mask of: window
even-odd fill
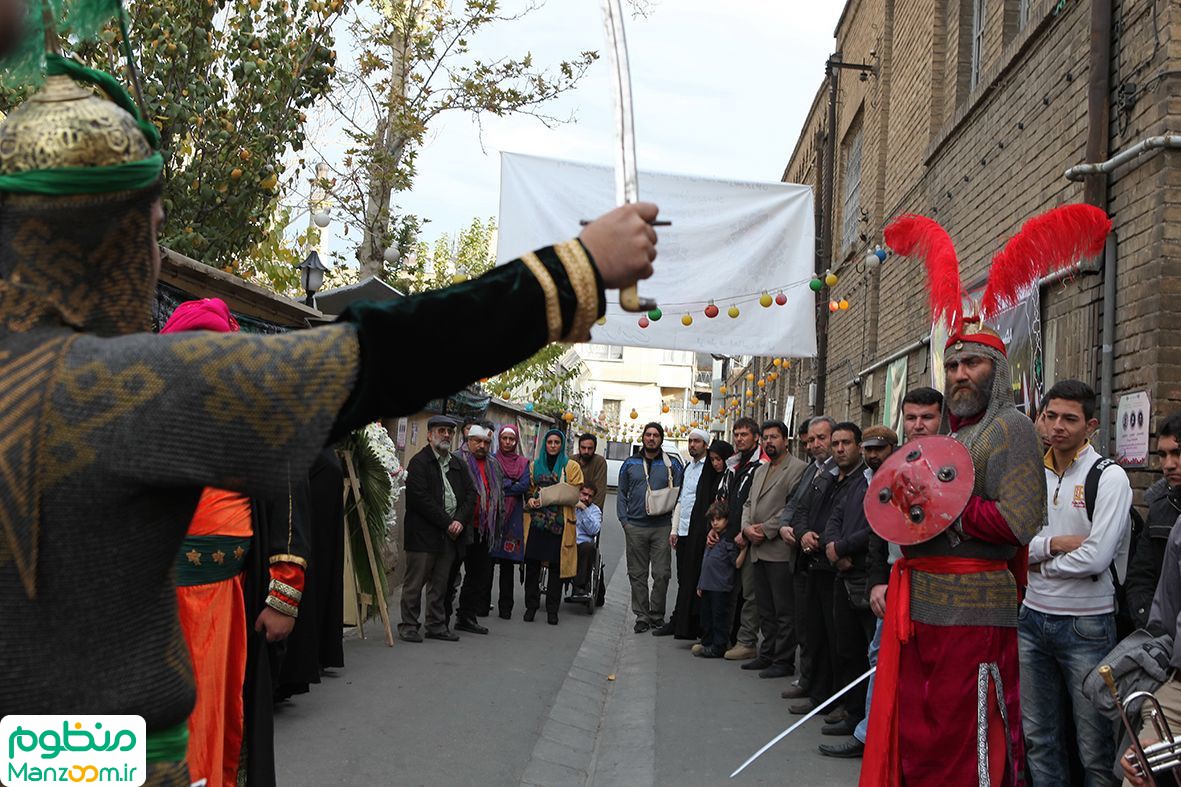
[[[688,365],[692,363],[692,354],[686,351],[670,350],[663,350],[661,363],[668,365]]]
[[[607,345],[590,344],[585,346],[584,351],[584,358],[591,360],[600,360],[615,361],[622,360],[623,356],[623,346]]]
[[[1029,20],[1033,4],[1033,0],[1020,0],[1018,19],[1018,30],[1024,30]]]
[[[622,461],[627,459],[632,453],[631,445],[628,443],[613,441],[608,441],[606,448],[606,460]]]
[[[982,65],[984,40],[986,5],[987,0],[973,0],[972,33],[971,54],[970,87],[975,88],[979,82]]]
[[[844,150],[842,220],[841,249],[848,250],[857,243],[861,211],[860,197],[862,166],[862,133],[859,120],[856,132],[850,132],[851,137],[846,143]]]
[[[622,400],[603,399],[603,416],[605,421],[609,424],[616,424],[620,422],[621,416],[621,408]]]

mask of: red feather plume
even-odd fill
[[[1017,303],[1022,293],[1042,277],[1068,267],[1083,258],[1095,256],[1103,250],[1106,238],[1111,228],[1111,221],[1103,210],[1087,204],[1072,204],[1059,207],[1028,220],[993,259],[981,307],[981,317],[987,319]]]
[[[932,323],[937,322],[944,317],[952,328],[959,325],[963,304],[963,296],[958,261],[952,240],[944,228],[932,219],[920,215],[908,214],[896,218],[884,231],[884,237],[890,249],[903,256],[916,257],[925,262]]]

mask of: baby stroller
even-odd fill
[[[600,536],[595,534],[592,544],[586,545],[579,545],[591,547],[584,550],[580,548],[579,555],[580,561],[586,558],[590,560],[591,568],[588,575],[586,591],[584,595],[575,594],[573,587],[571,594],[564,599],[568,603],[585,604],[588,614],[593,614],[595,607],[602,607],[605,602],[605,567],[602,560],[599,540]]]

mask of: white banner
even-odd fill
[[[616,291],[608,294],[607,323],[592,329],[594,343],[686,350],[731,355],[814,357],[816,350],[814,296],[808,285],[813,275],[815,246],[813,197],[810,186],[780,183],[752,183],[640,172],[640,198],[660,205],[660,219],[672,221],[672,226],[660,227],[655,276],[639,284],[641,297],[655,298],[664,316],[642,329],[638,323],[641,315],[622,312]],[[579,220],[596,218],[614,206],[614,178],[612,168],[502,152],[497,264],[579,233]],[[763,292],[774,298],[781,293],[788,299],[785,305],[760,306]],[[719,311],[710,319],[704,311],[711,300]],[[732,305],[740,312],[736,319],[728,315]],[[686,313],[693,321],[688,327],[681,320]]]

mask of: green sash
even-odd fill
[[[250,538],[212,535],[208,536],[186,536],[176,558],[176,585],[189,586],[216,583],[233,577],[242,572],[250,547]]]
[[[181,762],[186,759],[187,747],[189,737],[188,720],[179,724],[162,730],[148,731],[146,745],[146,759],[148,763],[159,762]]]

